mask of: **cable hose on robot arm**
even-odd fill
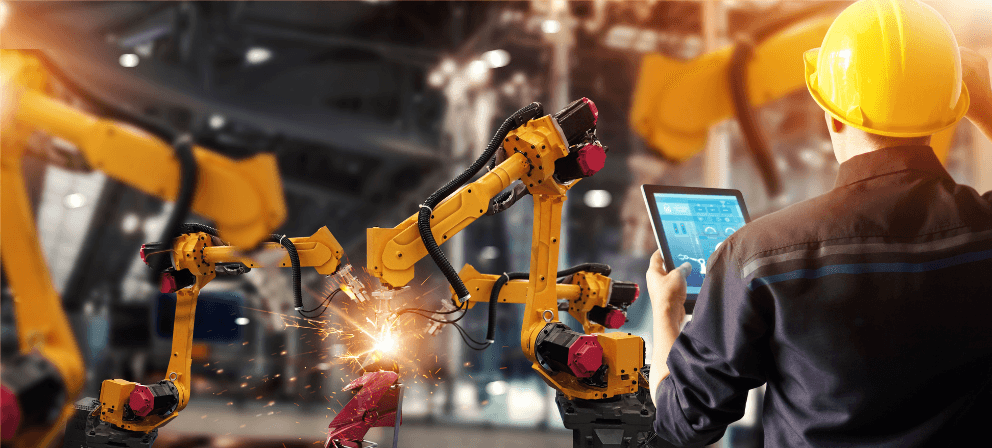
[[[486,340],[491,343],[494,341],[497,308],[498,298],[502,288],[511,280],[522,280],[529,279],[529,273],[523,272],[512,272],[505,273],[497,279],[492,288],[489,301]],[[566,277],[582,271],[592,272],[607,276],[611,274],[612,271],[609,265],[598,263],[584,263],[557,272],[556,278]]]
[[[464,185],[490,161],[500,147],[507,134],[524,123],[543,114],[543,109],[541,105],[535,102],[519,110],[505,120],[491,140],[482,155],[469,167],[454,179],[440,189],[431,194],[420,207],[417,224],[420,235],[429,255],[445,277],[456,293],[460,301],[467,300],[470,296],[468,291],[461,279],[444,254],[440,249],[432,233],[430,222],[434,208],[442,201]]]
[[[748,68],[756,47],[775,34],[800,21],[824,14],[831,14],[847,6],[848,2],[842,3],[819,4],[793,11],[786,11],[767,19],[755,27],[743,33],[736,39],[727,72],[733,109],[748,149],[755,162],[769,196],[774,197],[780,194],[782,190],[781,176],[776,167],[766,138],[758,121],[757,112],[751,103],[748,80]]]
[[[302,279],[300,262],[297,250],[294,245],[286,235],[271,234],[267,240],[278,243],[283,246],[286,250],[290,259],[291,265],[293,283],[294,303],[294,309],[302,315],[303,306],[302,291]]]
[[[184,133],[178,136],[173,143],[173,147],[180,166],[180,184],[174,204],[173,209],[170,213],[159,241],[169,242],[182,233],[180,229],[184,226],[183,222],[186,218],[190,210],[197,184],[198,170],[197,163],[192,151],[193,141],[192,136]],[[158,281],[158,273],[168,268],[168,258],[162,257],[159,266],[153,266],[153,281]]]
[[[285,247],[291,262],[292,270],[294,301],[294,309],[298,311],[303,311],[302,286],[301,268],[298,254],[294,244],[287,237],[282,236],[279,243]]]
[[[208,234],[212,236],[219,237],[219,231],[216,229],[207,225],[199,223],[185,223],[180,226],[178,232],[172,237],[178,236],[183,234],[196,233],[200,232]]]
[[[180,132],[168,124],[139,112],[129,110],[110,100],[84,87],[42,52],[37,50],[28,52],[36,57],[46,69],[66,87],[70,92],[96,107],[99,113],[109,118],[134,125],[171,144],[180,166],[180,185],[174,205],[162,234],[161,241],[171,241],[177,234],[190,209],[196,187],[198,172],[197,163],[192,151],[193,139],[190,134]],[[151,281],[159,282],[158,274],[168,268],[168,258],[162,258],[152,270]]]

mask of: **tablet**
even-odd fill
[[[687,289],[686,312],[691,314],[707,271],[707,262],[710,256],[723,241],[750,220],[740,191],[731,189],[721,189],[649,185],[642,185],[642,191],[658,245],[664,257],[666,268],[669,272],[685,262],[692,263],[692,272],[687,279]]]

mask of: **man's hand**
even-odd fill
[[[961,46],[960,50],[963,73],[963,80],[968,89],[971,103],[966,117],[981,130],[986,137],[992,140],[992,82],[990,76],[989,62],[978,52]]]
[[[652,306],[655,326],[663,325],[673,334],[677,336],[681,323],[685,319],[686,278],[692,270],[690,262],[685,262],[670,274],[666,272],[663,257],[660,251],[656,251],[651,258],[650,265],[646,275],[648,290]]]
[[[680,332],[680,326],[686,315],[684,305],[686,298],[686,279],[691,271],[691,264],[687,262],[678,267],[671,273],[667,273],[664,265],[664,261],[660,251],[656,251],[651,258],[649,269],[646,274],[648,291],[652,306],[653,322],[653,346],[651,360],[651,373],[649,382],[652,399],[657,396],[657,388],[660,383],[669,373],[667,366],[668,355],[674,343]]]

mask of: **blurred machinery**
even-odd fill
[[[736,37],[733,45],[706,54],[687,62],[678,61],[660,54],[650,54],[643,57],[630,114],[631,127],[666,159],[682,163],[702,150],[709,130],[714,124],[733,116],[740,125],[747,149],[756,163],[768,195],[774,197],[782,191],[779,171],[771,157],[768,142],[754,109],[805,87],[802,55],[807,50],[818,47],[837,13],[850,3],[846,2],[821,2],[791,10],[777,11],[759,20]],[[941,161],[946,161],[956,126],[935,134],[931,144]]]
[[[148,385],[122,380],[105,380],[98,399],[83,399],[76,403],[76,418],[69,424],[65,441],[67,447],[152,446],[158,428],[175,418],[189,400],[193,320],[199,290],[217,276],[239,275],[264,264],[243,250],[286,249],[274,265],[293,268],[295,309],[304,315],[299,268],[312,265],[320,275],[337,274],[340,289],[359,302],[371,297],[388,298],[413,278],[413,264],[429,254],[453,287],[454,299],[433,315],[421,314],[435,323],[456,325],[468,342],[480,349],[491,344],[497,303],[525,303],[522,349],[546,382],[570,400],[577,400],[594,409],[599,401],[637,393],[643,382],[644,345],[641,338],[627,333],[601,333],[606,328],[619,328],[626,320],[625,310],[637,297],[637,285],[610,280],[608,266],[589,264],[558,272],[557,259],[562,207],[568,189],[603,168],[607,151],[596,138],[597,108],[585,97],[550,117],[537,102],[507,118],[480,158],[471,167],[428,198],[419,213],[392,229],[369,228],[368,271],[383,283],[369,289],[353,276],[349,265],[340,266],[343,249],[325,227],[306,239],[261,233],[282,221],[281,202],[266,202],[278,180],[241,177],[223,170],[268,160],[261,156],[235,163],[197,147],[194,167],[203,164],[202,178],[209,181],[178,186],[155,177],[153,187],[132,181],[163,196],[171,185],[174,197],[188,197],[193,209],[223,225],[220,230],[199,224],[185,224],[166,231],[164,242],[143,245],[139,255],[157,273],[162,293],[177,293],[173,340],[167,379]],[[179,170],[160,140],[110,121],[93,118],[42,95],[40,86],[15,88],[14,125],[29,125],[56,135],[68,134],[87,162],[131,182],[125,171],[102,157],[122,144],[147,150],[131,152],[139,165],[151,156],[158,165]],[[535,196],[534,232],[530,272],[485,277],[469,265],[458,276],[438,246],[481,216],[505,210],[527,193]],[[348,388],[361,390],[330,427],[328,446],[360,446],[363,431],[386,424],[385,416],[395,415],[399,405],[397,379],[380,372],[367,374]],[[474,303],[488,301],[490,320],[485,344],[470,339],[456,323]],[[221,185],[208,180],[223,178],[227,187],[243,178],[245,197],[236,206],[259,204],[235,212],[216,190]],[[37,56],[5,51],[15,75],[37,74],[42,60]],[[570,329],[558,320],[558,310],[567,311],[582,323],[585,334]],[[62,395],[62,422],[71,410],[68,404],[79,390],[77,385]],[[7,268],[19,297],[24,292],[18,282],[33,275]],[[30,232],[30,226],[6,229],[14,220],[5,219],[5,236]],[[45,327],[67,331],[68,324],[45,320]],[[431,311],[408,308],[395,311],[394,316]],[[468,181],[489,163],[489,172],[473,182]],[[273,175],[272,163],[254,174]],[[245,221],[245,211],[263,215]],[[16,446],[40,446],[35,439]],[[82,368],[79,362],[67,368],[70,373]],[[5,167],[18,159],[5,156]],[[187,138],[175,146],[192,146]],[[58,425],[44,427],[54,433]],[[7,85],[24,86],[24,80]],[[5,183],[19,177],[5,176]],[[460,311],[460,317],[445,318]]]
[[[189,208],[216,221],[225,237],[251,247],[285,219],[285,206],[281,195],[278,171],[271,155],[258,155],[238,162],[192,144],[188,139],[173,135],[173,146],[162,141],[166,129],[107,104],[118,116],[153,132],[158,131],[159,137],[126,124],[90,115],[48,95],[51,82],[59,81],[82,97],[100,102],[94,95],[77,89],[63,77],[51,79],[53,69],[40,54],[5,50],[0,55],[0,84],[3,88],[2,202],[3,268],[14,293],[20,354],[3,368],[4,441],[15,447],[47,446],[61,429],[72,412],[72,402],[80,391],[85,376],[79,351],[51,279],[38,243],[33,216],[24,185],[21,160],[30,149],[42,148],[42,152],[33,155],[77,169],[97,169],[148,194],[179,202],[174,213],[181,220]]]
[[[218,230],[204,225],[186,224],[179,229],[180,236],[169,242],[143,245],[140,252],[142,260],[159,271],[161,293],[177,293],[175,320],[167,379],[149,385],[118,379],[105,380],[101,387],[99,400],[82,399],[77,407],[77,416],[68,427],[64,447],[69,448],[91,448],[117,446],[151,446],[157,436],[157,429],[175,418],[186,406],[190,397],[191,367],[195,310],[200,290],[216,277],[240,275],[262,264],[222,242]],[[256,250],[262,251],[285,247],[286,253],[275,265],[294,268],[295,309],[303,311],[299,269],[303,266],[313,266],[318,273],[325,275],[337,274],[344,289],[351,285],[354,291],[361,287],[350,273],[350,266],[338,270],[343,250],[327,228],[323,227],[310,237],[293,239],[274,234]]]
[[[497,303],[524,303],[524,323],[521,329],[522,349],[544,380],[569,400],[584,403],[588,413],[601,403],[613,409],[617,397],[637,394],[643,385],[644,342],[629,333],[603,333],[604,328],[618,328],[626,322],[626,309],[638,296],[638,285],[610,280],[609,266],[589,264],[559,271],[557,260],[562,205],[567,191],[580,179],[594,175],[605,165],[606,150],[594,135],[599,114],[593,102],[583,97],[554,115],[544,115],[542,106],[535,102],[508,118],[473,165],[426,200],[418,213],[392,229],[369,228],[368,269],[377,284],[369,289],[351,274],[349,265],[339,269],[343,249],[325,227],[309,238],[288,238],[274,234],[262,248],[285,247],[287,254],[273,264],[294,269],[295,309],[304,315],[299,269],[303,266],[314,266],[319,274],[339,276],[339,288],[358,301],[374,298],[387,299],[414,278],[413,265],[428,254],[450,282],[455,297],[438,312],[406,307],[392,313],[393,318],[409,313],[418,314],[436,324],[456,326],[471,347],[481,349],[492,344]],[[160,273],[162,292],[177,292],[177,311],[168,379],[149,386],[122,380],[105,380],[99,401],[81,402],[66,445],[74,448],[126,444],[150,447],[158,428],[175,417],[188,401],[192,318],[199,289],[218,275],[238,275],[262,264],[221,240],[221,234],[208,226],[189,224],[180,227],[179,237],[163,243],[145,244],[141,252],[142,259]],[[479,217],[505,210],[526,194],[535,196],[531,272],[484,276],[469,265],[457,274],[438,247]],[[393,394],[396,378],[373,372],[356,381],[349,389],[361,389],[330,426],[327,446],[360,446],[364,430],[387,423],[386,415],[394,415],[399,405]],[[490,317],[486,343],[473,340],[456,323],[477,302],[488,302]],[[567,311],[583,325],[584,333],[575,332],[559,321],[558,310]],[[490,171],[475,181],[469,182],[488,163]],[[636,401],[638,416],[648,410],[643,401]]]

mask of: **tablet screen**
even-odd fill
[[[687,294],[698,294],[707,272],[707,260],[720,244],[734,232],[744,226],[746,221],[737,197],[729,195],[709,195],[666,193],[653,192],[658,215],[655,219],[662,224],[663,230],[674,265],[678,266],[688,261],[692,264],[693,271],[687,279]]]

